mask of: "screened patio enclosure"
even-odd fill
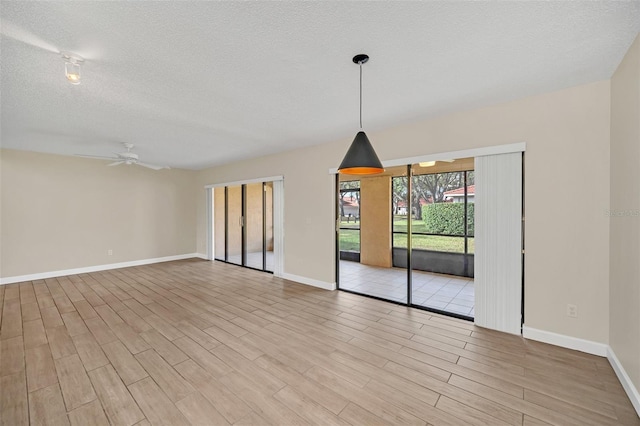
[[[474,317],[474,158],[454,160],[388,168],[383,174],[366,177],[340,175],[337,185],[337,210],[338,223],[337,242],[339,262],[337,276],[338,288],[400,303],[414,305],[466,318]]]

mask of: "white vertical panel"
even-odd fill
[[[515,334],[521,334],[522,268],[521,254],[522,240],[522,153],[513,153],[475,157],[475,249],[474,272],[475,296],[475,323],[480,326]]]
[[[281,277],[283,276],[284,266],[284,254],[283,250],[284,232],[284,189],[283,180],[273,181],[273,209],[274,231],[274,276]]]

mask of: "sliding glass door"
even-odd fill
[[[273,209],[274,199],[273,182],[265,182],[264,185],[264,248],[264,269],[269,272],[274,272],[275,259],[274,258],[274,218]]]
[[[245,247],[244,251],[245,255],[245,266],[257,269],[264,269],[264,257],[263,255],[265,247],[263,223],[264,216],[263,205],[263,183],[245,184]]]
[[[227,197],[226,220],[227,232],[226,255],[226,260],[230,263],[243,265],[243,212],[243,186],[231,186],[227,188]]]
[[[339,282],[341,282],[344,289],[360,292],[366,292],[369,287],[362,288],[362,284],[367,281],[367,272],[360,269],[360,245],[361,241],[360,228],[360,205],[361,199],[360,184],[360,180],[350,180],[339,182],[337,204],[337,244],[338,256],[341,261],[345,261],[340,264],[339,273]]]
[[[258,270],[270,272],[274,272],[274,261],[273,257],[274,243],[273,218],[273,182],[260,182],[241,185],[236,185],[214,188],[213,206],[214,254],[214,259]]]
[[[474,161],[472,157],[454,160],[438,161],[387,168],[382,175],[354,177],[340,175],[337,184],[337,281],[340,289],[399,303],[468,318],[474,316],[474,250],[473,231]]]
[[[213,191],[213,219],[214,245],[214,259],[217,260],[226,261],[226,250],[225,246],[226,242],[226,201],[227,187],[217,187],[212,189]]]
[[[469,170],[433,173],[428,169],[416,164],[412,166],[412,191],[415,195],[415,199],[412,217],[411,242],[411,298],[412,304],[457,315],[472,317],[474,313],[473,248],[473,220],[474,216],[473,191],[473,182],[474,172]]]

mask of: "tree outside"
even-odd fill
[[[437,232],[425,222],[425,208],[442,203],[450,204],[454,201],[446,197],[445,192],[465,187],[465,173],[467,186],[475,184],[474,171],[462,171],[458,172],[438,173],[416,175],[412,176],[412,199],[421,201],[413,201],[411,214],[407,213],[408,199],[408,181],[406,176],[392,177],[393,241],[393,248],[407,248],[407,228],[408,220],[412,220],[412,248],[448,252],[464,253],[464,223],[457,224],[453,228],[450,224],[442,228],[442,232]],[[360,251],[360,227],[359,216],[360,194],[360,181],[340,182],[339,206],[340,219],[339,223],[340,231],[339,242],[341,251]],[[467,228],[468,233],[467,244],[467,253],[474,253],[473,224],[473,204],[469,202]],[[452,211],[450,220],[464,222],[463,207],[454,207],[444,206],[438,219],[444,221],[446,212]],[[459,236],[441,235],[420,235],[425,234],[453,234]],[[456,232],[443,232],[455,228]]]
[[[410,218],[412,227],[412,247],[416,249],[463,253],[465,244],[464,203],[453,203],[454,199],[447,199],[446,192],[465,187],[465,174],[467,187],[475,184],[474,171],[455,172],[414,175],[411,182],[412,212],[407,212],[408,199],[409,193],[407,176],[392,177],[392,206],[394,214],[393,225],[394,236],[393,241],[393,247],[400,248],[407,248],[407,225]],[[473,203],[468,203],[468,212],[467,230],[472,237],[467,238],[467,253],[474,253],[473,228]],[[435,227],[428,220],[438,219],[440,226]],[[420,235],[422,234],[447,234],[445,235]],[[430,214],[425,216],[427,208]],[[435,208],[442,204],[442,209]],[[460,204],[455,207],[450,204]],[[447,232],[452,230],[456,232]]]

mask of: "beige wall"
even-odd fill
[[[365,178],[360,180],[360,218],[361,257],[359,261],[363,264],[388,268],[392,266],[391,243],[391,176],[386,176]]]
[[[1,237],[0,276],[4,278],[15,276],[191,253],[196,251],[195,229],[196,205],[195,172],[182,170],[166,170],[156,171],[134,166],[106,167],[104,162],[79,158],[10,150],[0,150],[0,187]],[[113,250],[113,256],[106,255],[109,249]]]
[[[640,389],[640,212],[640,35],[634,43],[612,78],[611,83],[611,192],[610,211],[614,214],[610,219],[610,345],[637,389]],[[616,212],[625,215],[617,217]]]
[[[525,304],[526,326],[604,343],[608,343],[609,323],[609,224],[603,213],[609,203],[609,144],[610,92],[609,81],[603,81],[489,107],[403,125],[383,131],[367,131],[381,159],[385,160],[526,141],[526,235],[527,239]],[[203,170],[198,173],[198,250],[205,251],[205,185],[283,174],[285,195],[284,272],[330,283],[335,282],[334,177],[327,172],[338,165],[351,142],[350,138],[344,140]],[[566,317],[566,303],[578,304],[579,318]]]

